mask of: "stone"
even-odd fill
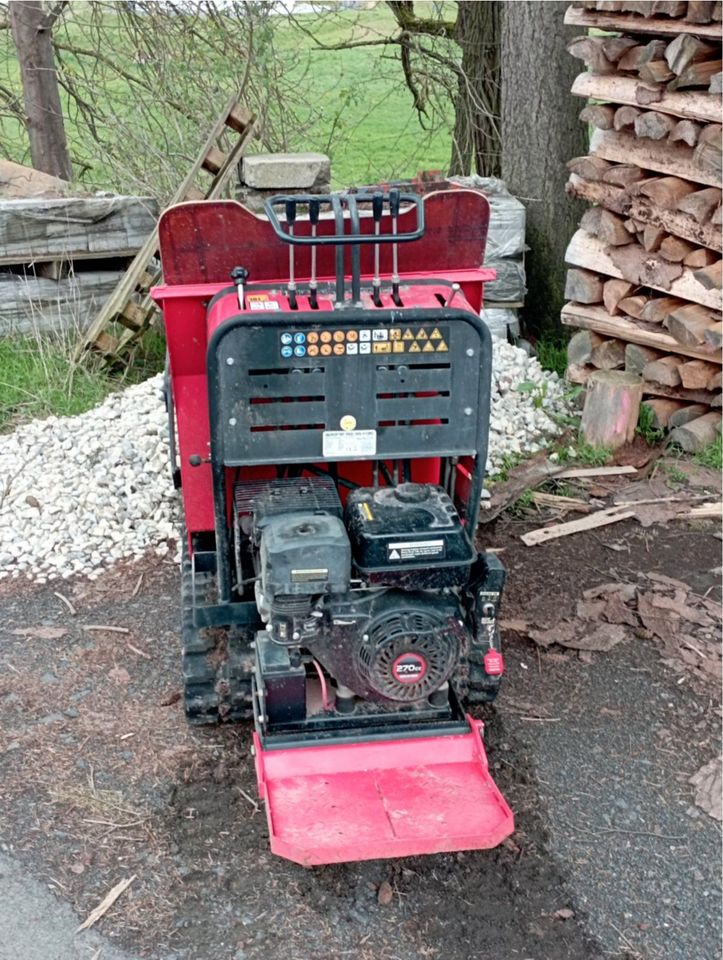
[[[327,184],[330,179],[330,162],[328,156],[320,153],[259,154],[243,157],[241,180],[249,187],[259,190],[310,189],[320,184]]]

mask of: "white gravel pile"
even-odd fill
[[[23,576],[40,582],[81,573],[96,578],[103,567],[122,559],[139,558],[151,547],[162,557],[170,551],[169,541],[176,541],[181,508],[170,478],[166,419],[159,376],[108,397],[104,403],[81,416],[33,421],[0,438],[0,579]],[[502,341],[495,341],[488,473],[495,474],[503,465],[503,455],[535,452],[544,446],[546,438],[560,432],[547,414],[565,412],[562,382],[517,348]]]
[[[505,455],[530,455],[544,448],[551,438],[560,434],[563,430],[553,418],[570,412],[565,396],[565,383],[553,372],[543,370],[537,358],[528,356],[524,350],[499,339],[493,339],[493,364],[491,410],[487,473],[493,477],[504,465]]]
[[[0,440],[0,578],[23,576],[39,581],[81,573],[97,576],[102,566],[126,558],[139,558],[151,546],[162,556],[169,552],[168,539],[177,537],[178,502],[170,478],[165,410],[161,395],[162,378],[158,376],[108,397],[101,405],[80,416],[33,421]]]

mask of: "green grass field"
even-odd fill
[[[247,34],[228,19],[214,49],[194,37],[191,22],[183,38],[173,32],[179,21],[164,21],[159,12],[155,23],[141,24],[146,34],[131,37],[123,20],[106,4],[93,5],[77,0],[67,8],[54,36],[64,49],[64,66],[82,94],[85,108],[61,89],[67,135],[78,183],[86,188],[155,195],[163,204],[189,167],[215,118],[209,104],[220,105],[237,86],[245,68],[238,56],[234,30]],[[294,21],[274,16],[254,37],[257,59],[247,95],[255,110],[270,112],[266,124],[272,148],[329,153],[335,188],[415,175],[419,170],[445,168],[450,154],[451,108],[436,113],[431,132],[420,125],[393,46],[326,51],[317,47],[390,36],[395,23],[384,3],[369,11],[335,11],[333,15],[303,14]],[[93,406],[125,382],[90,363],[73,363],[73,345],[61,340],[26,338],[0,339],[0,433],[31,417],[77,414]],[[25,129],[10,113],[0,110],[0,154],[22,164],[31,162]],[[18,66],[10,30],[0,31],[0,88],[21,94]],[[153,341],[134,362],[132,379],[145,377],[162,366],[162,352]],[[70,49],[99,50],[107,62],[98,62]],[[188,115],[164,105],[164,98],[181,104]],[[140,90],[132,78],[148,83],[151,92]],[[253,151],[263,151],[263,143],[254,140]],[[213,40],[206,21],[200,30]],[[153,97],[156,82],[161,93]]]
[[[55,33],[65,67],[84,99],[85,107],[61,90],[67,134],[79,183],[92,187],[117,191],[149,192],[164,201],[189,165],[214,118],[208,104],[220,104],[239,84],[246,68],[240,55],[248,29],[227,17],[213,32],[205,20],[198,30],[214,40],[214,48],[192,36],[191,24],[181,38],[179,16],[163,19],[160,13],[142,36],[130,37],[126,25],[107,5],[76,1],[68,7]],[[265,127],[273,149],[321,151],[330,154],[335,187],[411,176],[420,170],[445,168],[450,157],[451,106],[436,109],[422,128],[406,87],[396,45],[327,51],[318,46],[388,37],[395,32],[394,22],[385,4],[370,10],[298,15],[295,19],[275,15],[254,33],[255,52],[246,95],[253,108],[266,116]],[[30,162],[27,140],[18,120],[0,110],[0,151],[17,162]],[[19,73],[10,31],[0,31],[0,86],[20,94]],[[98,49],[106,60],[99,62],[76,51]],[[187,116],[168,105],[169,101],[181,105]],[[133,77],[148,88],[134,86]],[[252,149],[264,150],[258,140]]]

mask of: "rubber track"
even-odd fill
[[[184,708],[188,722],[195,725],[205,725],[252,718],[252,703],[251,680],[254,658],[249,644],[253,638],[253,630],[237,627],[195,628],[193,621],[193,606],[211,601],[214,588],[214,574],[196,575],[195,594],[190,560],[184,548],[182,562],[182,635],[184,698]]]

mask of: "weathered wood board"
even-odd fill
[[[116,286],[123,273],[116,271],[95,271],[81,272],[60,280],[54,280],[0,271],[0,336],[44,332],[84,331],[90,325],[103,302]]]
[[[126,196],[49,199],[22,199],[0,200],[0,264],[21,264],[45,261],[134,256],[155,228],[158,215],[158,204],[153,198]]]

